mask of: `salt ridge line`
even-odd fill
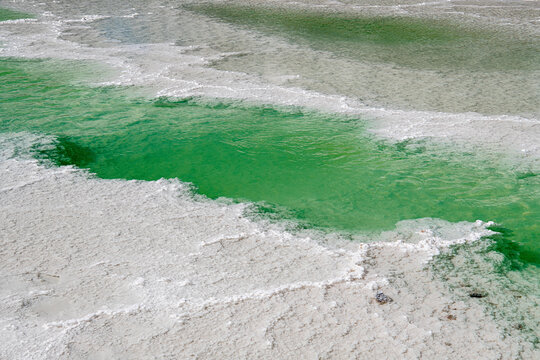
[[[314,288],[325,288],[344,283],[351,283],[362,278],[362,274],[353,274],[349,273],[343,276],[318,282],[301,282],[282,285],[273,289],[261,289],[248,293],[229,296],[222,298],[211,298],[207,299],[187,298],[177,299],[176,306],[180,307],[188,304],[195,307],[200,310],[205,310],[209,307],[219,305],[237,304],[246,300],[263,300],[268,299],[286,292],[313,287]],[[113,317],[120,314],[134,314],[143,311],[155,310],[155,303],[152,307],[144,303],[130,306],[114,310],[109,309],[99,310],[96,312],[88,314],[80,318],[51,322],[42,325],[45,330],[54,327],[72,329],[85,323],[90,322],[99,317],[106,316]],[[161,304],[163,308],[172,304]],[[371,288],[371,284],[365,286]],[[363,268],[359,267],[362,273]],[[48,295],[47,292],[41,295]],[[381,282],[385,283],[384,278]],[[197,310],[190,309],[192,312]],[[182,316],[182,313],[177,316]]]

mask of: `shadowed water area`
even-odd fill
[[[361,120],[318,113],[300,109],[254,106],[200,99],[173,101],[162,99],[147,100],[136,96],[132,89],[75,85],[68,81],[76,73],[93,72],[80,63],[59,63],[2,59],[0,63],[0,132],[28,131],[55,135],[58,139],[55,149],[36,147],[36,156],[47,156],[58,164],[73,164],[90,170],[103,178],[155,180],[161,178],[177,178],[194,184],[199,192],[211,198],[225,197],[256,202],[285,218],[299,220],[307,226],[355,232],[392,229],[399,220],[432,217],[453,221],[493,220],[499,223],[506,245],[510,240],[520,245],[503,249],[513,253],[518,251],[522,260],[538,264],[540,250],[538,246],[539,190],[539,177],[536,173],[512,171],[502,164],[480,161],[481,156],[452,152],[436,155],[417,142],[390,144],[375,140],[365,132]]]

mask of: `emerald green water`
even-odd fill
[[[194,184],[199,192],[211,198],[224,197],[265,203],[267,207],[284,208],[283,216],[297,219],[317,227],[349,231],[392,229],[399,220],[432,217],[453,221],[493,220],[499,223],[506,240],[517,243],[521,259],[529,263],[539,264],[540,177],[536,173],[511,171],[503,165],[480,161],[478,156],[457,153],[434,155],[418,143],[385,144],[372,138],[364,131],[361,120],[294,109],[285,109],[192,99],[174,102],[162,99],[150,100],[135,96],[132,89],[71,85],[64,80],[79,71],[76,64],[0,59],[0,132],[28,131],[55,135],[59,139],[57,148],[43,153],[59,164],[72,164],[89,169],[100,177],[151,180],[176,177]],[[61,70],[62,77],[54,75]],[[511,245],[508,251],[516,251]]]

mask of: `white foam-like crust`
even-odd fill
[[[13,134],[0,137],[0,242],[0,299],[0,357],[12,359],[147,358],[153,357],[250,358],[333,358],[356,357],[413,358],[424,357],[492,359],[533,358],[535,353],[529,344],[516,337],[503,336],[500,329],[478,304],[456,301],[425,265],[441,249],[451,244],[476,240],[491,233],[483,222],[453,224],[440,220],[419,220],[399,223],[395,231],[382,233],[376,242],[362,243],[338,240],[325,244],[324,240],[294,235],[278,228],[249,220],[243,214],[245,204],[222,204],[193,196],[185,185],[175,180],[163,180],[151,182],[96,179],[73,167],[45,167],[26,155],[33,144],[46,144],[49,139],[29,134]],[[382,291],[395,301],[382,305],[375,301],[376,291]]]

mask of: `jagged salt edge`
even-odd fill
[[[187,304],[193,307],[190,312],[170,315],[171,317],[180,319],[193,313],[193,310],[203,311],[210,307],[234,304],[251,300],[264,300],[290,292],[307,288],[328,288],[339,284],[350,283],[363,279],[365,272],[364,267],[360,265],[366,247],[397,247],[401,250],[418,252],[423,251],[432,257],[438,254],[441,247],[448,247],[453,245],[477,241],[483,237],[496,233],[485,228],[495,223],[477,220],[474,225],[484,227],[484,231],[475,232],[466,237],[449,241],[436,236],[429,237],[416,244],[409,244],[398,241],[391,243],[387,242],[364,244],[359,245],[360,251],[350,253],[357,256],[352,260],[357,269],[345,272],[342,276],[318,282],[304,281],[287,284],[269,289],[259,289],[251,292],[220,298],[212,297],[207,299],[193,298],[180,298],[176,305],[180,307]],[[115,310],[106,309],[91,313],[79,318],[62,321],[50,322],[42,325],[44,329],[57,328],[66,328],[70,329],[84,325],[104,316],[128,315],[151,310],[147,304],[136,304],[131,306]],[[243,234],[237,237],[231,236],[223,236],[213,241],[200,243],[202,247],[217,243],[223,240],[238,239],[240,240],[250,235]],[[329,249],[322,246],[318,243],[314,242],[316,246],[329,252]],[[373,281],[363,287],[374,288]],[[305,241],[309,240],[314,241],[305,237]]]
[[[366,249],[375,248],[380,248],[389,247],[398,248],[402,251],[407,252],[424,252],[427,256],[425,262],[429,261],[434,257],[440,254],[441,250],[456,245],[471,243],[481,240],[481,239],[498,233],[487,228],[495,225],[495,222],[489,221],[476,220],[473,224],[474,225],[466,236],[450,240],[445,240],[439,236],[435,235],[431,229],[425,229],[417,230],[415,233],[423,236],[424,238],[416,243],[407,243],[400,239],[392,242],[385,241],[362,244]]]
[[[32,18],[22,18],[24,19],[20,19],[6,20],[0,21],[0,25],[5,24],[16,24],[27,23],[36,22],[39,20]]]
[[[355,256],[352,261],[357,268],[346,272],[342,276],[318,282],[302,281],[283,285],[269,289],[259,289],[251,292],[220,298],[212,297],[207,299],[195,298],[180,298],[177,303],[178,307],[189,305],[192,309],[188,312],[170,315],[171,317],[179,319],[192,314],[194,310],[203,311],[210,307],[234,304],[251,300],[264,300],[290,292],[307,288],[328,288],[339,284],[355,282],[364,278],[365,272],[364,266],[360,266],[366,247],[397,247],[402,250],[415,252],[424,251],[431,257],[438,254],[441,247],[447,247],[453,245],[477,241],[483,237],[496,233],[485,228],[493,224],[493,222],[484,222],[477,220],[474,225],[484,227],[483,231],[473,232],[470,236],[450,241],[444,240],[439,237],[428,237],[424,240],[416,244],[409,244],[398,241],[391,243],[387,242],[364,244],[359,245],[360,251],[348,253]],[[153,310],[146,304],[136,304],[131,306],[115,310],[106,309],[91,313],[79,318],[61,321],[52,322],[41,325],[46,329],[55,328],[66,328],[70,329],[84,325],[104,316],[113,317],[117,315],[126,315]],[[213,241],[200,243],[202,247],[217,243],[223,240],[236,239],[242,239],[249,235],[244,234],[238,237],[230,236],[220,237]],[[376,280],[369,283],[363,287],[374,289],[374,284],[379,286]],[[324,250],[332,252],[315,241],[314,245]],[[304,241],[313,240],[305,237]],[[289,233],[284,234],[293,238]],[[385,279],[381,279],[383,284]]]
[[[182,298],[177,300],[177,306],[181,307],[187,304],[194,307],[198,310],[207,310],[209,307],[221,305],[237,304],[244,301],[253,300],[264,300],[292,291],[308,288],[328,288],[341,283],[349,283],[363,278],[364,268],[360,267],[356,272],[348,272],[343,276],[330,279],[318,282],[303,281],[284,285],[270,289],[263,289],[241,294],[220,298],[212,297],[207,299],[189,298]],[[105,309],[90,313],[82,317],[68,320],[51,322],[42,325],[43,329],[62,328],[71,329],[82,326],[104,316],[113,317],[119,315],[129,315],[146,311],[154,310],[155,304],[152,308],[145,304],[134,304],[134,305],[114,310]],[[185,313],[175,315],[171,317],[182,317]]]
[[[85,323],[88,323],[104,315],[111,316],[119,315],[123,314],[128,315],[138,313],[147,309],[144,305],[140,304],[136,304],[131,306],[126,307],[115,310],[106,309],[91,313],[79,318],[62,321],[58,321],[46,323],[41,326],[45,329],[55,328],[62,328],[64,327],[69,329],[80,326]]]

